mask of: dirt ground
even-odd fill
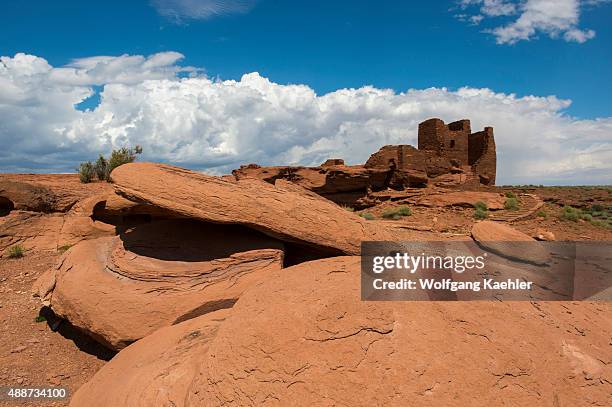
[[[490,190],[503,193],[510,191],[516,194],[525,193],[535,194],[544,201],[544,206],[540,210],[544,216],[531,216],[525,219],[507,223],[511,226],[531,236],[535,236],[538,230],[553,232],[557,241],[605,241],[612,240],[612,227],[608,226],[596,225],[584,219],[574,221],[563,218],[563,207],[570,206],[584,211],[585,215],[595,205],[603,206],[608,215],[612,217],[612,188],[606,187],[554,187],[506,188],[498,187]],[[472,226],[475,222],[473,208],[457,207],[428,207],[407,205],[411,209],[412,215],[396,220],[388,220],[382,219],[382,215],[385,211],[406,205],[400,201],[391,202],[387,201],[377,206],[355,212],[359,214],[369,213],[375,216],[375,221],[392,223],[406,228],[408,234],[412,234],[424,239],[459,239],[463,237],[469,237]]]
[[[32,297],[31,287],[38,276],[53,265],[59,256],[56,252],[29,251],[26,256],[20,259],[0,259],[0,322],[2,326],[0,334],[0,386],[22,387],[68,387],[70,394],[91,378],[112,354],[104,351],[93,342],[75,333],[72,328],[63,322],[56,333],[50,327],[54,321],[50,316],[48,321],[36,322],[40,308],[40,300]],[[59,406],[68,405],[68,400],[62,401],[46,402],[0,401],[0,405],[18,406]]]

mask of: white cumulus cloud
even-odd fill
[[[495,23],[493,27],[485,29],[486,33],[494,34],[497,44],[513,44],[523,40],[531,40],[541,33],[555,39],[560,38],[569,42],[583,43],[595,37],[595,30],[579,28],[579,24],[581,9],[588,7],[594,7],[610,1],[606,0],[522,0],[518,1],[504,0],[459,0],[459,6],[464,12],[456,16],[463,21],[468,21],[472,23],[478,23],[494,18]],[[504,16],[508,18],[502,22],[497,18]],[[473,10],[474,14],[466,14],[468,10]]]
[[[412,89],[402,92],[365,86],[357,89],[341,89],[321,96],[306,85],[286,85],[275,83],[257,73],[244,74],[239,81],[210,79],[202,74],[185,77],[176,76],[186,69],[176,65],[181,54],[163,53],[150,56],[95,57],[73,61],[68,67],[53,67],[43,58],[22,54],[0,58],[0,144],[10,147],[0,150],[0,171],[72,171],[80,161],[96,158],[98,153],[107,153],[113,148],[139,144],[144,147],[143,159],[169,162],[195,169],[218,173],[226,173],[244,163],[317,165],[330,157],[344,158],[350,164],[364,163],[370,154],[387,144],[416,144],[418,123],[432,116],[448,121],[471,118],[473,130],[493,125],[498,148],[498,183],[609,183],[612,173],[612,118],[580,120],[563,113],[571,102],[552,96],[518,96],[485,89],[465,88],[450,90],[444,88]],[[93,94],[92,85],[103,85],[100,103],[94,110],[80,111],[74,106]]]

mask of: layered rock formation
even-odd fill
[[[228,224],[239,224],[255,229],[280,240],[303,245],[330,254],[358,254],[362,240],[388,240],[394,238],[386,228],[366,221],[319,197],[306,193],[256,180],[232,181],[195,172],[168,165],[148,163],[134,163],[121,166],[111,173],[116,193],[131,201],[164,209],[177,215],[209,222]]]
[[[446,187],[494,185],[496,174],[496,151],[492,127],[487,127],[481,132],[471,133],[470,120],[462,120],[445,125],[441,119],[430,119],[418,125],[418,148],[408,145],[390,145],[384,146],[370,157],[364,165],[346,166],[343,159],[329,159],[318,167],[264,167],[254,164],[244,165],[232,172],[236,179],[255,178],[273,183],[278,179],[284,179],[295,183],[313,191],[337,203],[358,206],[368,206],[367,199],[369,191],[378,191],[390,188],[398,190],[413,187],[425,187],[431,184]]]
[[[254,231],[237,226],[221,226],[183,219],[156,221],[138,226],[118,236],[84,241],[68,250],[56,270],[52,270],[39,279],[37,293],[54,312],[111,349],[120,349],[160,328],[216,310],[231,307],[245,289],[268,275],[270,271],[281,269],[283,265],[283,243]]]
[[[112,174],[115,190],[121,196],[93,197],[77,204],[74,209],[88,215],[87,221],[92,223],[101,218],[114,236],[86,240],[69,249],[57,267],[39,279],[36,292],[53,311],[109,348],[120,349],[160,328],[223,308],[231,307],[247,288],[267,278],[271,271],[307,260],[343,254],[359,254],[361,240],[394,240],[394,234],[384,226],[369,222],[343,209],[314,193],[282,180],[276,185],[253,179],[238,181],[209,176],[167,165],[147,163],[134,163],[120,166]]]
[[[558,405],[604,404],[609,400],[610,376],[607,329],[612,321],[605,309],[585,302],[568,314],[562,304],[498,303],[364,302],[359,299],[359,257],[335,257],[301,264],[278,272],[246,292],[227,315],[209,314],[159,331],[125,349],[74,395],[71,406],[112,405],[136,406],[157,403],[181,406],[254,405],[460,405],[483,406],[508,404],[515,405]],[[590,327],[588,336],[574,334],[575,324],[587,320]]]

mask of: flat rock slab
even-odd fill
[[[472,228],[471,234],[474,240],[481,246],[487,250],[505,257],[540,265],[548,264],[551,260],[551,255],[545,247],[533,238],[509,226],[498,222],[486,221],[482,221],[474,224]]]
[[[470,191],[460,191],[456,192],[446,192],[429,195],[416,201],[416,204],[431,207],[435,207],[456,206],[471,207],[477,202],[484,202],[489,209],[495,210],[504,209],[505,198],[502,194],[490,192]]]
[[[119,236],[84,241],[69,249],[56,269],[50,271],[40,278],[36,288],[37,293],[54,312],[111,349],[120,349],[160,328],[219,309],[232,307],[244,290],[264,278],[273,270],[281,270],[283,263],[283,244],[260,233],[235,225],[224,226],[177,219],[141,225]]]
[[[359,254],[361,240],[395,240],[392,232],[384,227],[368,222],[332,203],[279,185],[272,185],[263,181],[249,178],[248,182],[232,181],[225,178],[211,176],[169,165],[150,163],[131,163],[116,168],[111,174],[116,192],[131,201],[163,208],[182,216],[217,223],[242,224],[282,240],[306,244],[327,250],[331,253]]]

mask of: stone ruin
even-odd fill
[[[321,195],[339,204],[367,206],[368,196],[373,192],[388,190],[402,191],[411,188],[423,188],[433,186],[449,188],[476,188],[494,185],[496,176],[496,154],[493,127],[485,127],[483,131],[472,133],[469,120],[461,120],[447,124],[435,117],[420,123],[418,129],[418,148],[408,145],[385,145],[362,165],[345,165],[344,159],[328,159],[318,167],[283,166],[263,167],[256,164],[243,165],[232,173],[236,179],[257,178],[273,183],[278,179],[285,179]]]

